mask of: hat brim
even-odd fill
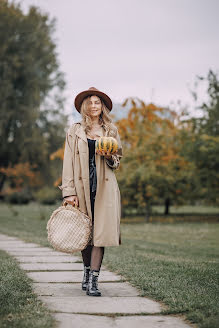
[[[100,97],[103,101],[107,107],[111,112],[112,108],[112,102],[110,98],[104,93],[100,91],[92,90],[87,90],[78,94],[75,99],[74,103],[75,107],[80,114],[81,105],[85,97],[95,95]]]

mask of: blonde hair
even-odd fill
[[[116,129],[117,129],[110,116],[110,111],[105,104],[101,98],[96,95],[100,100],[102,105],[101,108],[102,109],[101,113],[99,117],[99,123],[107,132],[108,130],[108,136],[115,137],[116,133]],[[88,104],[91,96],[87,96],[83,101],[81,105],[81,109],[80,111],[82,118],[82,125],[84,128],[86,133],[90,131],[92,127],[92,122],[91,118],[89,114]]]

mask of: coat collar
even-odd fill
[[[80,122],[76,122],[80,124],[78,128],[75,132],[76,135],[87,143],[87,138],[84,128],[81,123],[83,122],[81,120]],[[106,131],[102,126],[101,136],[106,136]]]

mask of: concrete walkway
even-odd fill
[[[27,243],[16,238],[0,234],[0,249],[4,250],[16,258],[20,266],[33,281],[34,290],[42,301],[53,313],[61,328],[103,328],[107,327],[124,328],[167,328],[187,328],[192,326],[187,324],[179,317],[167,315],[160,315],[161,311],[165,309],[161,304],[145,297],[140,297],[137,289],[133,287],[122,277],[107,270],[102,265],[99,277],[99,288],[102,294],[102,297],[95,297],[87,296],[85,291],[81,290],[81,282],[83,275],[83,264],[80,257],[69,255],[55,251],[48,247],[42,247],[33,243]]]

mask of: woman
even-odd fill
[[[114,171],[118,169],[122,155],[122,147],[117,127],[113,123],[109,114],[112,108],[112,101],[106,94],[93,87],[76,95],[75,101],[75,107],[82,117],[82,121],[74,124],[70,127],[66,135],[65,149],[64,153],[62,179],[62,186],[59,186],[66,201],[71,204],[76,205],[92,219],[92,238],[86,248],[81,252],[84,265],[84,274],[82,282],[82,290],[86,290],[86,294],[92,296],[102,296],[98,288],[98,278],[104,254],[104,250],[106,246],[119,246],[121,243],[120,226],[121,210],[121,201],[120,192]],[[108,152],[95,150],[95,142],[101,136],[111,136],[117,139],[118,145],[117,152],[112,155]]]

